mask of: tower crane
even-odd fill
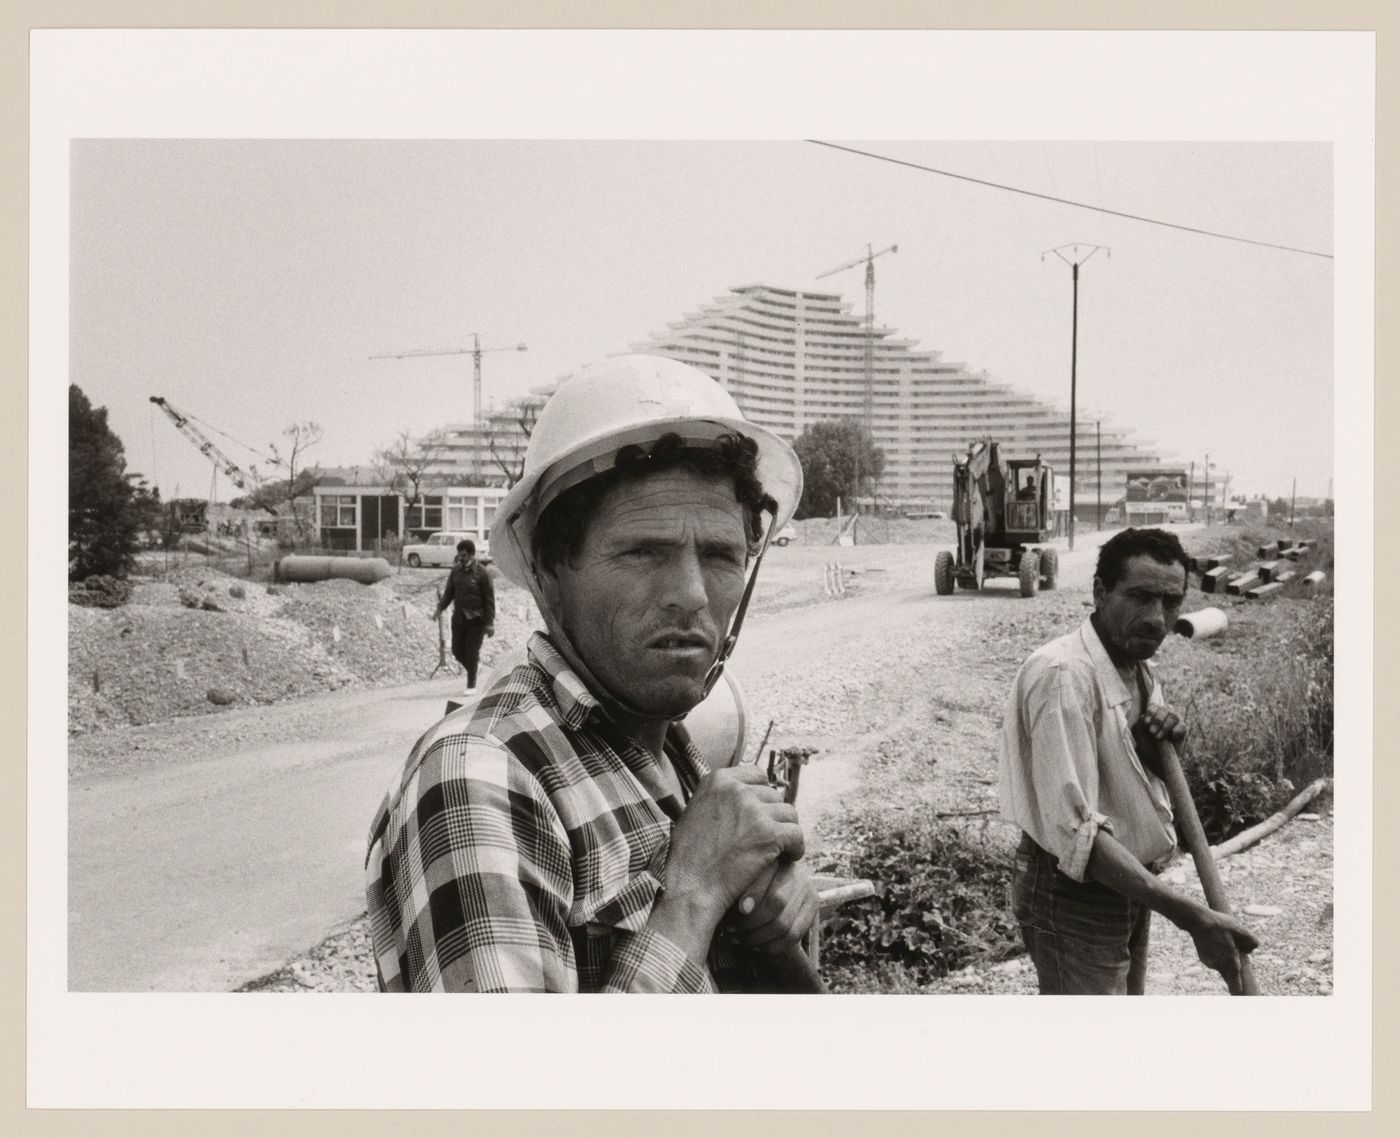
[[[210,440],[186,415],[178,410],[162,397],[151,396],[150,401],[160,407],[177,429],[214,463],[215,467],[224,473],[236,486],[245,491],[256,489],[259,483],[256,476],[245,472]],[[277,517],[277,510],[263,502],[262,508]]]
[[[473,340],[473,348],[434,349],[422,350],[417,349],[372,355],[369,359],[400,359],[423,356],[468,355],[473,356],[473,380],[474,384],[473,425],[479,429],[482,421],[482,390],[481,357],[484,353],[502,351],[527,351],[527,346],[523,342],[510,346],[481,348],[479,334],[471,333]]]
[[[887,253],[896,253],[898,247],[894,244],[878,251],[872,251],[872,246],[868,244],[865,256],[857,258],[825,272],[818,274],[816,279],[821,279],[860,265],[865,264],[865,307],[864,372],[863,419],[867,435],[872,435],[873,401],[873,351],[874,291],[875,277],[873,263],[876,258]],[[856,450],[856,495],[858,499],[860,486],[859,446]]]

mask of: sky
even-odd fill
[[[158,394],[198,420],[234,461],[272,475],[264,456],[292,422],[316,421],[324,439],[306,458],[327,465],[365,463],[402,430],[418,433],[471,418],[471,357],[462,355],[373,361],[377,353],[470,347],[514,348],[483,355],[484,402],[497,404],[645,339],[732,287],[755,283],[842,293],[858,314],[864,308],[862,269],[816,278],[873,248],[899,247],[876,261],[876,323],[989,377],[1068,409],[1073,282],[1056,246],[1104,247],[1081,264],[1078,301],[1077,398],[1081,420],[1103,419],[1170,459],[1231,476],[1231,494],[1328,495],[1333,467],[1333,147],[1312,142],[833,141],[896,159],[1090,206],[1308,252],[1285,251],[1109,215],[831,149],[808,141],[288,140],[78,139],[71,150],[70,379],[108,413],[129,465],[170,496],[207,496],[214,468],[148,400]],[[219,476],[221,499],[238,492]]]

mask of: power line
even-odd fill
[[[1252,239],[1180,224],[1106,208],[957,173],[821,140],[807,139],[813,144],[954,179],[1073,207],[1195,234],[1327,259],[1335,259],[1333,254]]]

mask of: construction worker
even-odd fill
[[[589,369],[561,387],[544,407],[528,444],[523,476],[499,506],[492,532],[497,566],[505,577],[530,591],[545,623],[528,644],[526,662],[491,683],[476,705],[421,739],[371,827],[367,890],[379,984],[382,990],[699,992],[769,990],[762,965],[790,953],[818,915],[816,893],[800,861],[804,839],[794,808],[750,765],[709,772],[680,721],[713,687],[731,649],[767,538],[789,521],[801,493],[802,469],[790,446],[744,419],[733,399],[705,374],[679,362],[654,356],[624,356]]]
[[[439,620],[448,606],[452,607],[452,652],[466,673],[466,692],[473,692],[476,686],[480,649],[484,638],[494,635],[495,607],[494,586],[489,573],[475,558],[475,542],[470,539],[463,539],[457,543],[454,563],[437,606],[436,615]]]
[[[1037,496],[1037,491],[1034,473],[1028,473],[1024,484],[1018,492],[1017,496],[1018,500],[1027,500],[1034,501]]]
[[[1175,623],[1187,591],[1189,559],[1175,535],[1161,529],[1127,529],[1113,536],[1101,548],[1093,583],[1094,613],[1078,629],[1036,650],[1019,669],[1006,709],[1002,740],[999,793],[1003,817],[1023,830],[1012,880],[1013,907],[1043,994],[1143,994],[1145,986],[1150,918],[1154,909],[1191,935],[1201,961],[1221,974],[1233,994],[1242,991],[1241,958],[1259,943],[1243,924],[1171,889],[1156,876],[1177,848],[1169,791],[1156,772],[1156,741],[1184,739],[1185,725],[1166,704],[1148,662]]]

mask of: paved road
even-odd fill
[[[226,991],[273,971],[364,911],[361,868],[366,831],[374,809],[415,738],[438,718],[459,680],[440,680],[397,688],[338,692],[278,706],[246,709],[122,732],[102,745],[140,743],[114,772],[84,756],[85,741],[74,741],[70,783],[69,904],[69,985],[75,991]],[[853,720],[877,717],[907,698],[909,672],[895,668],[882,675],[849,674],[848,660],[873,659],[897,640],[934,641],[957,625],[963,637],[1024,605],[1009,585],[987,595],[933,598],[932,553],[927,547],[887,546],[838,551],[847,567],[889,575],[878,595],[751,617],[732,666],[749,692],[790,704],[783,690],[802,689],[821,674],[814,698],[860,710]],[[799,806],[808,822],[846,797],[862,759],[881,738],[861,725],[862,736],[831,734],[817,742],[827,749],[804,780]],[[790,547],[764,569],[766,588],[776,591],[821,578],[821,563],[837,554],[828,547]],[[1093,542],[1061,561],[1062,582],[1071,589],[1088,584]],[[750,723],[752,747],[763,728]]]
[[[363,864],[366,830],[379,800],[414,739],[439,716],[458,681],[437,682],[369,692],[348,692],[249,713],[286,723],[287,735],[279,741],[209,753],[197,742],[134,771],[70,779],[69,908],[69,987],[76,991],[222,991],[267,973],[364,909],[359,865]],[[199,720],[162,725],[163,733],[195,733]]]

